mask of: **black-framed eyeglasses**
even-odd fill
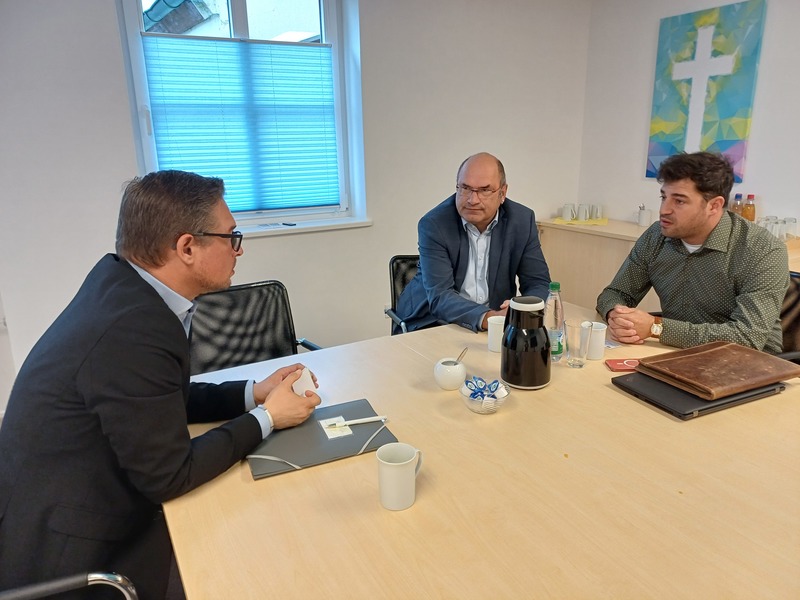
[[[476,193],[481,200],[487,200],[501,188],[498,188],[493,190],[489,189],[477,189],[464,185],[457,185],[456,189],[459,196],[466,199],[471,197],[473,193]]]
[[[210,236],[230,239],[232,249],[236,252],[240,251],[243,239],[243,234],[239,231],[234,231],[231,233],[221,233],[201,232],[197,232],[190,234],[196,236]]]

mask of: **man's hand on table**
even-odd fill
[[[292,386],[301,376],[304,366],[301,362],[282,368],[263,380],[254,384],[254,396],[257,404],[263,404],[272,418],[274,429],[281,429],[295,426],[305,421],[313,412],[316,406],[320,404],[321,399],[315,392],[306,391],[304,396],[300,396],[293,391]],[[312,374],[315,386],[318,387],[316,377]]]
[[[510,301],[506,299],[502,304],[499,310],[490,310],[485,313],[481,325],[481,330],[488,330],[488,321],[489,317],[496,316],[505,316],[507,312]]]
[[[616,305],[607,315],[608,332],[612,339],[621,343],[628,344],[642,344],[646,338],[650,337],[651,328],[655,320],[654,316],[646,312],[636,308],[632,308],[622,305]]]

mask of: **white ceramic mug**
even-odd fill
[[[588,221],[590,213],[589,205],[585,204],[579,204],[577,212],[577,221]]]
[[[561,214],[561,218],[565,221],[570,221],[576,218],[576,213],[575,204],[571,203],[567,203],[562,207]]]
[[[590,219],[603,219],[603,205],[599,204],[592,204],[591,207],[591,212]]]
[[[504,330],[505,316],[492,316],[488,318],[488,349],[493,352],[500,352],[502,348],[502,341]]]
[[[454,358],[447,357],[439,360],[434,367],[434,379],[440,387],[446,390],[456,390],[461,388],[466,378],[466,368],[464,364],[459,362]]]
[[[592,322],[592,328],[587,355],[587,359],[592,360],[601,360],[604,356],[607,325],[601,322]]]
[[[376,452],[378,463],[380,500],[383,507],[389,510],[403,510],[409,508],[415,502],[415,481],[422,465],[422,452],[408,444],[399,442],[382,445]]]
[[[638,212],[638,225],[644,227],[650,226],[652,223],[651,211],[648,209],[640,209]]]

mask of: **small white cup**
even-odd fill
[[[591,219],[603,219],[603,205],[599,204],[592,204],[591,207]]]
[[[488,318],[488,349],[493,352],[500,352],[502,348],[502,341],[504,330],[505,316],[492,316]]]
[[[461,388],[466,378],[466,368],[464,364],[459,362],[454,358],[447,357],[439,360],[434,367],[434,376],[435,380],[440,387],[446,390],[456,390]]]
[[[647,227],[652,224],[652,220],[651,211],[648,209],[642,209],[638,211],[638,225],[642,227]]]
[[[585,204],[579,204],[577,212],[577,221],[588,221],[590,214],[590,209],[589,205]]]
[[[408,444],[399,442],[382,445],[377,451],[380,502],[385,509],[397,511],[409,508],[415,502],[415,481],[422,465],[422,452]]]
[[[607,325],[601,322],[592,322],[592,328],[587,355],[587,359],[592,360],[601,360],[604,356]]]
[[[561,214],[561,218],[565,221],[570,221],[576,218],[576,213],[575,204],[571,203],[567,203],[562,207]]]

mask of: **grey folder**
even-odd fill
[[[395,437],[381,421],[349,426],[353,434],[329,439],[325,431],[319,421],[341,416],[346,420],[350,420],[377,416],[369,402],[365,398],[340,404],[317,408],[307,421],[295,427],[275,431],[247,456],[253,479],[258,479],[336,460],[372,451],[385,444],[398,441]]]

